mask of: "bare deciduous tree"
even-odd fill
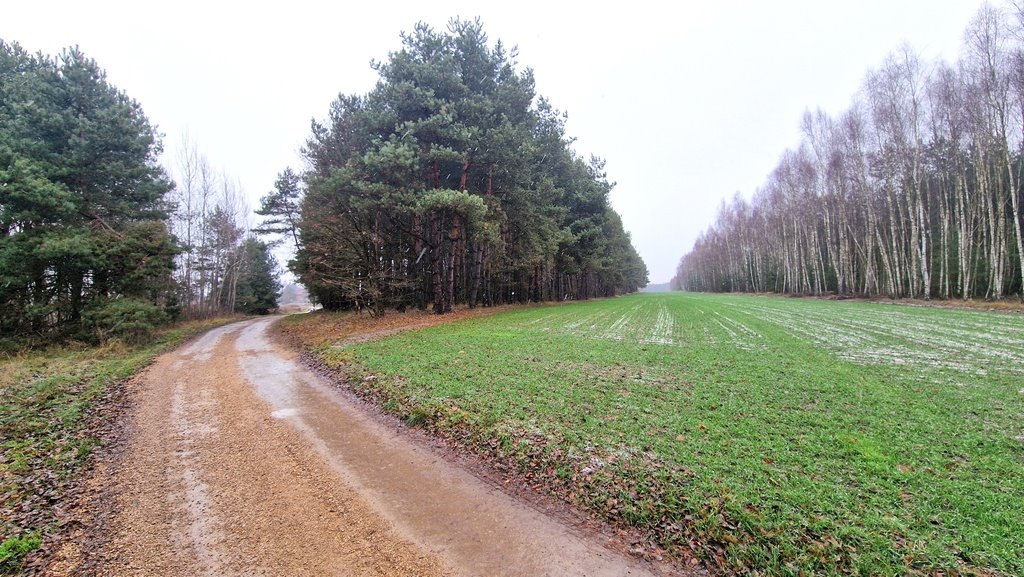
[[[869,73],[851,108],[834,120],[822,112],[806,113],[802,123],[803,141],[797,149],[783,154],[777,167],[748,205],[739,195],[719,210],[718,218],[681,261],[673,285],[686,290],[764,290],[790,293],[884,295],[893,297],[996,298],[1023,293],[1024,239],[1021,210],[1024,167],[1024,2],[1015,3],[1011,15],[985,4],[966,30],[964,56],[955,68],[942,62],[929,67],[907,46],[889,56],[878,70]]]

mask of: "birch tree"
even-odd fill
[[[926,63],[906,45],[868,74],[850,109],[833,119],[820,111],[804,115],[802,141],[795,149],[784,152],[777,167],[751,199],[750,213],[759,217],[751,222],[724,210],[679,264],[675,286],[695,290],[729,290],[745,281],[750,273],[735,265],[738,258],[755,265],[761,284],[785,293],[832,293],[924,298],[999,298],[1024,292],[1024,239],[1021,209],[1024,154],[1024,4],[1017,3],[1011,16],[989,5],[983,6],[965,31],[963,56],[956,64]],[[758,230],[760,242],[735,244],[732,239],[750,238],[749,227]]]

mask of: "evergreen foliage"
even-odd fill
[[[173,186],[155,160],[161,149],[157,134],[136,102],[108,83],[100,67],[74,47],[54,58],[29,54],[19,46],[0,41],[0,334],[21,338],[67,337],[88,338],[123,330],[129,316],[132,336],[163,317],[162,309],[174,300],[171,274],[177,249],[165,225],[168,208],[163,197]]]
[[[341,96],[333,103],[327,122],[315,124],[304,151],[309,167],[303,176],[307,190],[299,206],[297,255],[290,265],[315,298],[329,309],[365,307],[378,314],[388,307],[431,306],[438,313],[450,312],[458,302],[472,307],[499,303],[588,298],[633,292],[647,283],[647,270],[607,200],[611,188],[600,160],[585,161],[574,153],[564,131],[564,116],[535,94],[532,70],[517,68],[515,49],[508,52],[500,42],[491,47],[480,21],[452,20],[445,34],[420,23],[402,38],[403,48],[373,65],[381,80],[369,94]],[[288,202],[296,188],[283,172],[276,193],[265,199],[261,214],[273,216],[262,228],[287,233]]]
[[[268,245],[251,236],[244,241],[239,279],[236,289],[235,306],[238,311],[248,314],[266,315],[277,309],[277,297],[281,290],[277,261],[270,252]]]
[[[254,233],[261,235],[287,235],[292,241],[296,250],[299,245],[298,232],[299,204],[302,194],[302,186],[301,179],[291,168],[287,168],[279,174],[272,192],[261,198],[261,207],[254,212],[260,216],[266,217],[258,228],[253,229]]]

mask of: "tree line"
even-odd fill
[[[157,159],[162,151],[159,135],[136,102],[107,82],[104,70],[75,47],[55,57],[29,53],[17,44],[0,41],[0,345],[68,339],[99,341],[112,337],[131,339],[142,338],[154,327],[180,316],[245,309],[252,298],[254,274],[265,274],[267,250],[254,239],[243,241],[236,230],[217,229],[219,218],[188,207],[189,183],[174,196],[175,186]],[[195,222],[201,213],[204,225],[192,229],[192,238],[179,223]],[[200,290],[188,279],[194,270],[204,282]],[[220,234],[230,235],[230,242],[221,242]],[[210,305],[215,292],[218,306]],[[230,290],[223,283],[231,276]]]
[[[801,145],[785,152],[763,186],[747,201],[737,193],[729,204],[723,201],[714,224],[703,232],[678,266],[673,288],[700,291],[740,291],[928,298],[997,299],[1022,292],[1024,261],[1021,206],[1024,171],[1024,4],[1004,10],[984,4],[966,30],[960,61],[926,63],[908,46],[889,56],[877,70],[871,71],[849,109],[834,118],[819,110],[803,116]]]
[[[300,176],[286,169],[258,211],[267,217],[260,231],[283,234],[294,241],[297,253],[290,265],[314,298],[330,309],[366,308],[377,315],[389,308],[419,307],[443,314],[462,304],[472,307],[514,302],[592,298],[635,291],[647,283],[647,269],[607,199],[613,184],[607,180],[601,159],[584,160],[575,153],[564,129],[566,116],[536,95],[532,70],[517,68],[515,49],[508,52],[500,42],[491,47],[480,21],[453,20],[445,33],[419,23],[411,33],[402,34],[402,48],[372,67],[381,76],[374,89],[363,95],[342,95],[332,104],[327,121],[314,123],[303,153],[308,166]]]

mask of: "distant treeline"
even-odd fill
[[[850,109],[834,119],[822,112],[805,114],[802,126],[805,137],[798,148],[784,153],[778,166],[749,202],[737,195],[730,204],[722,203],[716,223],[703,233],[680,263],[673,284],[676,289],[703,291],[767,291],[810,294],[881,295],[894,297],[999,298],[1021,292],[1024,261],[1021,212],[1024,153],[1024,13],[1015,7],[1009,13],[985,4],[967,29],[960,62],[925,64],[908,46],[889,57],[879,69],[870,73]]]
[[[301,176],[285,170],[258,212],[269,217],[260,230],[287,234],[298,246],[291,267],[316,300],[331,309],[365,308],[378,314],[387,308],[428,307],[441,314],[460,304],[471,306],[516,302],[589,298],[633,292],[647,283],[647,271],[607,198],[613,185],[606,180],[601,160],[584,161],[574,153],[564,130],[565,116],[535,94],[532,70],[516,68],[515,50],[507,51],[500,42],[491,47],[479,21],[454,21],[445,34],[421,24],[402,36],[403,47],[372,67],[381,75],[376,88],[364,95],[340,96],[333,104],[327,122],[316,123],[303,152],[309,167]]]

